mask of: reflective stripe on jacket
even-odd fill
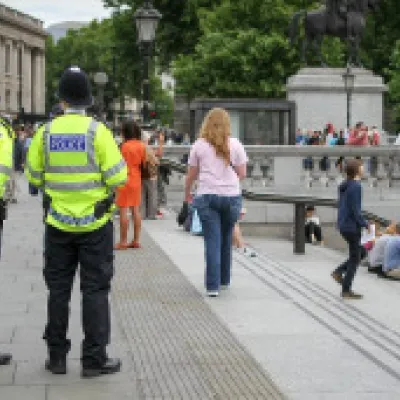
[[[111,207],[102,217],[96,218],[95,213],[95,205],[111,196],[116,187],[121,186],[127,181],[127,169],[124,161],[111,133],[103,124],[83,115],[75,114],[68,114],[59,117],[38,130],[31,143],[27,158],[26,173],[30,182],[35,186],[42,187],[51,200],[46,222],[51,225],[61,230],[71,232],[86,232],[96,230],[102,226],[111,218]]]

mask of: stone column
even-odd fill
[[[31,112],[36,114],[37,110],[37,65],[36,61],[37,55],[37,49],[33,48],[31,52]]]
[[[45,79],[44,52],[40,49],[35,48],[34,51],[34,55],[32,59],[32,69],[33,67],[32,79],[34,79],[33,84],[33,91],[32,95],[33,99],[33,112],[37,114],[44,114],[45,110],[45,102],[44,98],[45,86]]]
[[[17,42],[12,42],[11,47],[11,112],[15,115],[18,111],[18,93],[19,87],[18,64],[18,47]]]
[[[45,69],[45,53],[43,49],[41,49],[39,55],[39,64],[40,66],[39,70],[40,78],[40,90],[39,109],[39,113],[41,114],[45,114],[45,102],[46,90]]]
[[[31,87],[32,83],[31,82],[31,49],[26,44],[23,54],[23,106],[26,113],[30,113],[32,110],[32,102],[31,98],[32,94]]]
[[[5,43],[3,37],[0,36],[0,113],[4,113],[5,111]]]

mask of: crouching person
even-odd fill
[[[305,235],[307,243],[316,244],[323,244],[323,239],[322,230],[319,217],[316,214],[315,207],[312,205],[306,207]]]
[[[400,225],[395,225],[397,224],[393,223],[381,234],[377,233],[377,237],[372,248],[368,253],[368,272],[372,273],[376,273],[381,276],[383,273],[382,267],[383,267],[386,246],[391,237],[396,234],[400,234]]]
[[[384,277],[400,280],[400,224],[396,224],[396,234],[390,237],[386,244],[384,256],[383,267],[382,269]]]

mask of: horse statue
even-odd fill
[[[307,59],[306,55],[309,44],[311,43],[316,53],[321,66],[326,66],[322,54],[322,41],[325,35],[337,37],[343,40],[347,41],[348,51],[348,64],[357,67],[361,67],[360,54],[360,42],[366,26],[366,18],[369,11],[376,11],[379,5],[380,0],[326,0],[326,6],[314,11],[302,10],[294,14],[289,29],[289,36],[292,46],[299,35],[299,26],[300,20],[304,15],[305,31],[305,38],[302,44],[301,57],[302,62],[307,63]]]

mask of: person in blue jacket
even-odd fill
[[[362,214],[362,187],[360,182],[363,172],[363,167],[359,159],[353,159],[346,162],[345,171],[347,178],[339,187],[338,221],[337,222],[341,236],[346,240],[349,250],[349,258],[336,269],[331,275],[335,281],[342,285],[342,297],[348,299],[361,299],[363,296],[352,291],[351,287],[359,264],[361,260],[362,250],[360,242],[361,240],[361,231],[363,227],[369,229],[369,224]]]

